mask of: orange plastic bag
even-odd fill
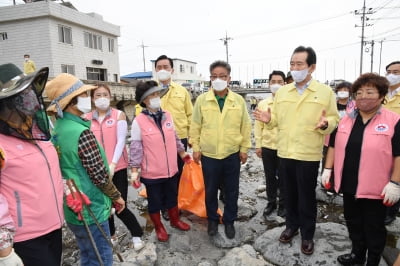
[[[201,166],[193,161],[184,165],[179,185],[178,198],[178,208],[181,209],[186,210],[200,217],[207,218],[205,203],[205,190],[204,185],[203,174]],[[222,216],[222,213],[220,209],[218,209],[218,213]]]

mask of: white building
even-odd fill
[[[50,1],[41,1],[17,5],[0,7],[0,64],[11,62],[23,69],[23,56],[28,53],[38,68],[46,66],[50,68],[49,76],[53,77],[64,72],[70,73],[84,80],[100,80],[112,82],[118,82],[120,78],[118,50],[118,38],[120,34],[120,27],[104,21],[100,15],[93,13],[86,14],[78,11],[70,4],[68,6]]]

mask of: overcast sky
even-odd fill
[[[196,62],[198,74],[209,77],[208,66],[217,59],[226,60],[226,48],[221,40],[226,34],[233,39],[228,42],[229,52],[229,62],[232,67],[232,80],[250,81],[254,78],[266,78],[272,70],[277,69],[288,72],[291,52],[299,45],[310,46],[317,51],[317,70],[313,76],[321,81],[343,78],[352,81],[358,76],[360,70],[361,34],[361,27],[354,27],[361,24],[361,16],[355,14],[355,10],[362,10],[363,0],[304,0],[300,1],[284,0],[249,0],[243,1],[221,0],[203,0],[199,1],[171,0],[134,1],[130,0],[71,0],[72,4],[81,12],[96,12],[103,16],[104,20],[121,27],[121,35],[119,41],[120,70],[122,75],[144,70],[141,44],[143,40],[144,45],[146,70],[152,70],[150,61],[162,54],[172,57]],[[373,14],[368,15],[368,24],[374,24],[365,28],[366,41],[375,40],[373,72],[379,72],[380,47],[382,39],[381,75],[385,65],[394,60],[400,60],[400,0],[366,0],[366,7],[372,9]],[[371,44],[363,48],[370,51],[364,53],[363,73],[371,70]]]

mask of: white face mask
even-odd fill
[[[101,110],[107,110],[109,108],[110,104],[110,99],[103,97],[96,99],[95,102],[94,101],[96,107]]]
[[[275,94],[277,91],[282,85],[278,84],[271,84],[269,87],[271,91],[271,92]]]
[[[30,58],[24,58],[24,59],[26,63],[29,59]]]
[[[400,75],[392,74],[388,74],[386,77],[389,82],[390,86],[392,86],[400,83]]]
[[[161,105],[161,101],[160,97],[156,97],[149,100],[149,105],[148,107],[152,109],[157,110],[159,109]]]
[[[223,91],[226,87],[227,89],[227,81],[217,78],[216,80],[212,81],[212,88],[216,91]]]
[[[91,97],[77,97],[77,109],[84,113],[89,113],[91,110]]]
[[[170,79],[171,77],[171,72],[165,70],[161,70],[156,73],[157,75],[158,80],[161,81],[165,81]]]
[[[349,97],[349,92],[347,91],[338,91],[337,93],[337,97],[340,99],[344,99]]]
[[[307,69],[297,71],[295,70],[290,71],[293,79],[296,83],[299,83],[305,80],[308,74],[308,68],[305,68]]]

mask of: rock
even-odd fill
[[[257,255],[254,249],[249,245],[246,245],[242,247],[238,247],[234,248],[227,253],[219,262],[218,260],[218,266],[238,266],[245,265],[258,266],[273,265],[268,263],[262,258],[257,257]]]
[[[318,223],[317,225],[314,239],[315,243],[315,249],[313,254],[309,256],[302,254],[300,250],[301,242],[300,234],[294,237],[291,243],[285,244],[279,242],[279,236],[285,227],[277,227],[271,230],[266,231],[264,234],[257,238],[254,244],[254,248],[262,254],[265,260],[277,265],[337,265],[337,257],[351,251],[351,243],[349,239],[346,226],[335,223]],[[380,265],[387,265],[382,259]]]

